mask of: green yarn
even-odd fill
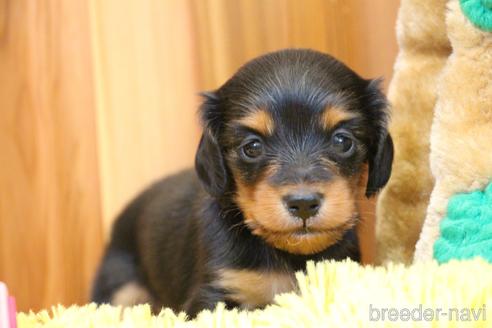
[[[492,0],[460,0],[461,9],[467,18],[477,27],[485,31],[492,32]]]
[[[434,243],[434,258],[440,263],[445,263],[452,259],[468,259],[480,256],[492,263],[492,183],[483,191],[479,191],[463,194],[457,194],[451,197],[448,204],[447,215],[441,222],[440,226],[441,232],[440,238]]]
[[[482,2],[486,8],[487,7],[488,9],[492,9],[492,0],[482,0]]]

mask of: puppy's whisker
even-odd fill
[[[229,227],[228,231],[231,231],[238,227],[245,228],[245,224],[244,222],[240,222],[238,223],[237,223]]]

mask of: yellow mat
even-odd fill
[[[379,267],[364,267],[350,261],[338,262],[309,263],[306,275],[298,273],[299,293],[284,294],[276,296],[276,303],[263,310],[251,311],[225,310],[221,303],[214,312],[204,311],[194,320],[188,320],[185,314],[175,314],[169,310],[163,310],[158,316],[152,316],[148,306],[138,306],[123,310],[119,307],[89,305],[65,308],[60,306],[37,313],[18,313],[18,324],[19,328],[38,327],[254,327],[436,327],[492,327],[492,301],[492,265],[480,259],[476,259],[469,261],[455,261],[439,266],[434,262],[417,264],[409,267],[398,265],[390,265],[385,268]]]

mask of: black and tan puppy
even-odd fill
[[[217,91],[206,94],[201,113],[204,130],[196,156],[195,171],[189,170],[157,182],[132,202],[123,212],[114,225],[111,240],[96,278],[93,294],[94,301],[129,305],[140,302],[151,302],[156,308],[164,306],[186,311],[192,316],[202,309],[213,308],[219,301],[244,308],[260,307],[271,302],[274,294],[294,289],[294,272],[304,269],[307,260],[359,258],[359,248],[355,230],[358,220],[358,210],[355,200],[361,192],[371,196],[384,186],[390,175],[393,153],[392,141],[387,132],[387,104],[377,82],[363,79],[344,65],[328,55],[308,50],[286,50],[265,55],[250,62],[243,67]],[[367,186],[362,191],[358,185],[364,166],[369,169]]]

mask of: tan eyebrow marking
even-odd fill
[[[272,135],[274,130],[274,122],[272,116],[264,109],[259,109],[242,118],[237,122],[240,124],[255,130],[265,135]]]
[[[358,114],[348,111],[341,107],[334,106],[326,107],[322,115],[321,121],[323,128],[328,129],[332,128],[342,121],[345,121],[359,116]]]

